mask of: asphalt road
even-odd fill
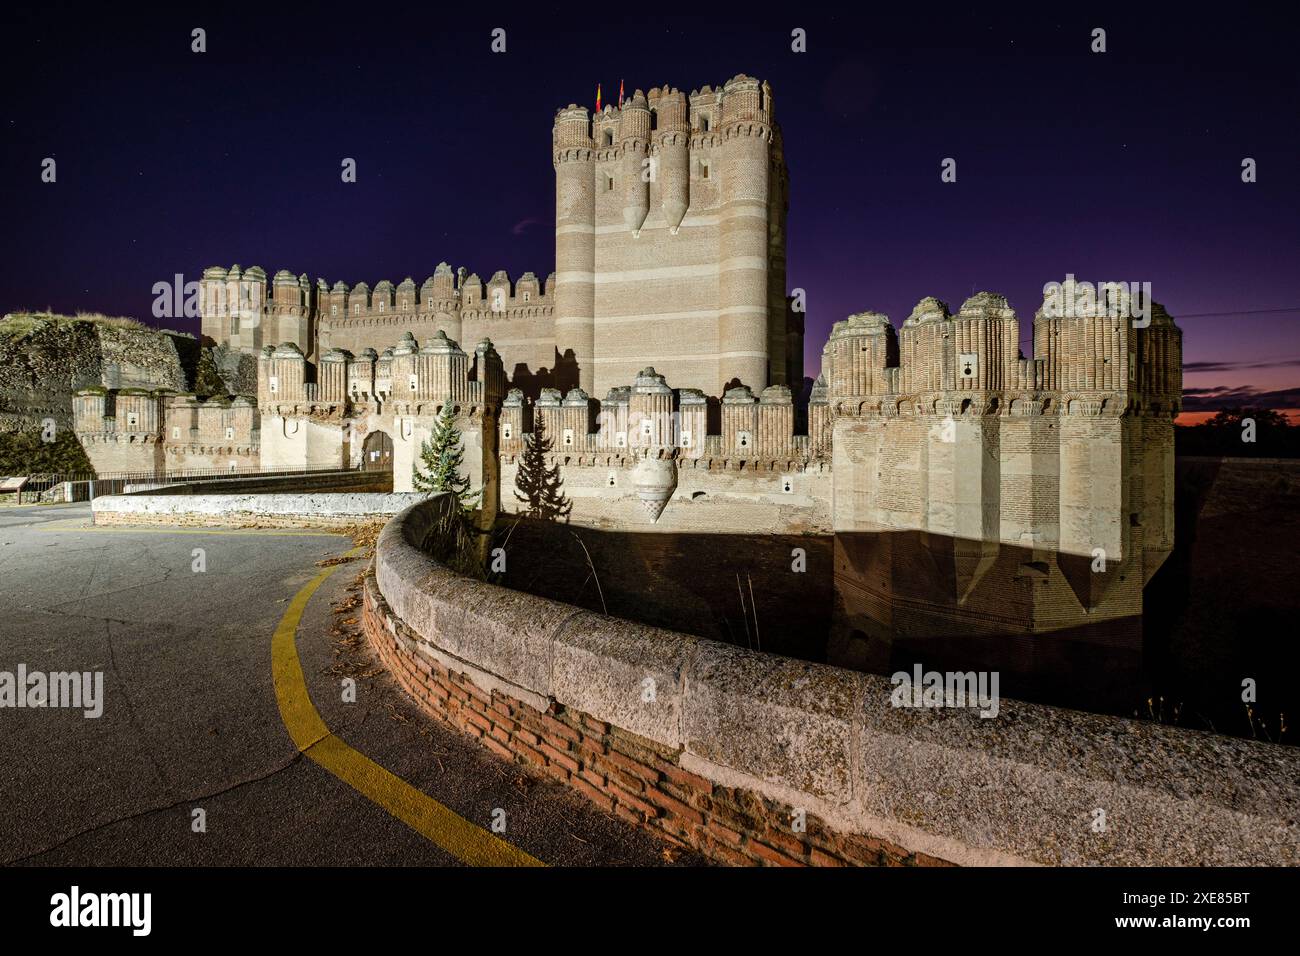
[[[349,550],[348,538],[320,531],[93,528],[88,505],[0,507],[0,672],[98,671],[103,673],[103,715],[89,720],[81,710],[0,707],[0,863],[48,865],[461,865],[456,857],[299,752],[282,722],[272,678],[271,637],[295,594],[322,570],[316,563]],[[550,865],[682,865],[702,862],[594,808],[559,784],[535,779],[418,712],[345,623],[357,613],[337,609],[356,599],[361,560],[340,566],[306,604],[296,643],[312,704],[338,739],[484,831],[505,811],[503,840]],[[340,679],[357,677],[357,702],[344,703]],[[196,833],[194,810],[202,810],[206,829]],[[206,570],[195,571],[195,549],[202,549]]]

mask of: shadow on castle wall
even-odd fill
[[[1144,589],[1142,613],[1126,613],[1128,583],[1091,572],[1087,558],[1057,555],[918,532],[852,533],[830,537],[617,532],[504,518],[500,537],[509,532],[507,586],[601,612],[602,599],[612,615],[764,651],[888,675],[900,670],[997,671],[1003,696],[1293,744],[1297,733],[1279,731],[1280,714],[1298,720],[1300,696],[1289,677],[1300,665],[1300,651],[1293,638],[1300,570],[1293,558],[1295,537],[1300,531],[1300,465],[1181,458],[1178,463],[1176,549]],[[1249,719],[1240,695],[1244,678],[1256,681],[1258,697]],[[805,549],[806,572],[792,572],[792,549]],[[1081,624],[1083,606],[1107,618]]]
[[[885,675],[921,666],[923,670],[998,672],[1001,694],[1011,697],[1110,713],[1126,713],[1146,695],[1140,613],[1141,573],[1116,564],[1103,573],[1092,572],[1089,558],[916,531],[839,533],[834,536],[834,610],[827,646],[828,663]]]
[[[525,363],[516,363],[509,377],[508,388],[518,388],[530,402],[536,402],[544,388],[557,388],[565,393],[578,386],[581,369],[571,348],[563,354],[556,351],[554,365],[551,370],[541,365],[534,371]]]

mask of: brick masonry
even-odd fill
[[[554,702],[546,712],[496,689],[484,690],[468,673],[443,664],[421,650],[421,642],[390,610],[377,589],[373,568],[365,577],[363,622],[368,639],[391,674],[424,712],[479,741],[500,758],[523,766],[530,774],[564,783],[604,810],[632,824],[649,829],[671,844],[689,847],[722,864],[741,866],[859,866],[952,865],[933,857],[912,853],[882,839],[838,833],[812,814],[804,815],[804,832],[794,831],[795,809],[748,790],[721,786],[680,766],[681,752]]]

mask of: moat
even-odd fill
[[[908,600],[902,584],[945,587],[943,564],[933,559],[947,550],[931,536],[898,534],[810,535],[641,533],[602,530],[503,517],[499,538],[508,540],[507,586],[644,623],[772,653],[885,674],[921,665],[936,670],[997,670],[1004,696],[1284,743],[1297,740],[1286,719],[1300,712],[1300,696],[1280,677],[1300,663],[1291,634],[1289,598],[1300,589],[1300,571],[1289,558],[1299,521],[1300,464],[1183,458],[1178,464],[1176,547],[1174,553],[1144,589],[1144,615],[1040,634],[982,634],[957,624],[944,628],[928,620],[924,636],[908,636],[906,625],[869,635],[844,623],[846,595],[856,590],[845,556],[867,553],[895,568],[896,603]],[[1242,698],[1244,680],[1255,681],[1256,701],[1248,705]]]

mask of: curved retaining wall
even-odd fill
[[[1005,700],[994,719],[960,708],[910,709],[891,706],[892,685],[886,678],[764,654],[620,620],[456,575],[420,549],[436,531],[445,498],[407,508],[383,529],[365,588],[365,630],[387,666],[425,711],[462,729],[498,754],[565,782],[605,809],[724,862],[804,864],[881,863],[1195,865],[1300,863],[1300,752],[1291,748]]]
[[[96,525],[124,524],[215,525],[299,526],[304,524],[345,526],[390,517],[427,497],[417,493],[392,493],[392,472],[363,472],[354,470],[278,476],[250,476],[149,486],[119,494],[99,496],[92,501],[92,518]]]
[[[92,503],[93,520],[96,525],[136,525],[153,524],[201,526],[286,526],[317,525],[342,527],[388,518],[426,497],[418,493],[322,492],[309,494],[204,494],[194,495],[142,494],[100,497]]]

